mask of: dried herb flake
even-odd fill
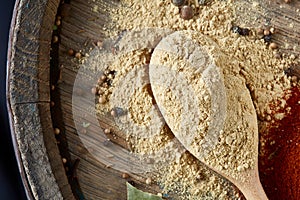
[[[156,195],[155,195],[139,190],[133,186],[129,183],[127,181],[126,185],[127,183],[127,200],[162,200],[162,198]]]

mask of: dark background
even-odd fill
[[[14,6],[15,0],[1,0],[0,9],[0,200],[23,200],[27,199],[25,194],[17,165],[16,159],[14,153],[9,127],[6,104],[6,72],[7,50],[8,39],[10,24]]]

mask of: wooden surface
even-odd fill
[[[73,87],[78,71],[79,63],[66,53],[70,49],[87,51],[95,42],[104,39],[103,27],[109,20],[108,7],[114,7],[118,4],[117,0],[108,1],[104,0],[93,1],[79,0],[73,0],[65,7],[60,34],[59,59],[60,77],[56,86],[56,109],[60,110],[59,115],[50,117],[50,68],[49,70],[51,36],[57,8],[59,4],[58,0],[40,0],[35,3],[29,0],[21,0],[17,2],[11,33],[8,72],[8,103],[10,111],[11,126],[15,140],[15,147],[24,183],[27,187],[28,197],[32,199],[70,199],[74,198],[67,180],[53,133],[53,125],[60,128],[66,136],[68,151],[71,160],[80,159],[77,174],[80,186],[86,199],[126,199],[125,179],[121,178],[122,171],[110,168],[95,158],[82,142],[75,124],[72,111],[72,103]],[[300,51],[299,43],[300,29],[300,1],[295,1],[289,5],[280,0],[261,0],[258,5],[249,0],[240,0],[240,12],[237,13],[240,17],[237,25],[244,25],[249,27],[270,26],[275,26],[277,30],[274,41],[278,43],[283,53],[299,55]],[[137,176],[132,174],[140,188],[150,192],[157,192],[159,188],[153,188],[144,184],[144,177]],[[108,119],[100,119],[101,126],[109,126],[112,122]],[[84,108],[77,108],[85,114],[90,115],[89,111]],[[93,124],[86,130],[97,133],[92,127],[98,125]],[[98,6],[98,12],[92,12],[94,6]],[[84,122],[88,122],[93,119],[86,118]],[[253,19],[248,16],[255,16]]]
[[[98,144],[100,150],[103,144],[104,138],[98,135],[100,122],[102,128],[110,127],[114,124],[112,120],[100,118],[98,122],[94,120],[90,114],[88,108],[89,104],[77,104],[78,107],[72,108],[72,96],[78,92],[73,88],[74,82],[76,78],[78,66],[78,61],[67,54],[67,51],[71,48],[76,51],[89,49],[94,42],[101,41],[105,38],[102,27],[109,22],[109,15],[107,7],[111,8],[116,6],[119,1],[95,1],[73,0],[70,4],[70,11],[67,16],[63,17],[60,37],[61,41],[59,51],[59,58],[62,76],[58,85],[60,96],[61,107],[65,124],[65,131],[67,138],[69,151],[71,155],[72,160],[79,158],[80,162],[77,172],[79,183],[86,199],[126,199],[126,180],[121,178],[122,170],[118,171],[109,167],[109,164],[100,161],[94,157],[93,151],[97,150],[97,145],[91,147],[85,144],[89,143],[90,146],[94,143]],[[80,128],[73,123],[83,124],[83,122],[92,123],[87,129],[88,134],[94,136],[89,138],[89,142],[83,143],[79,135]],[[140,187],[147,191],[156,193],[159,191],[142,184],[138,179],[144,179],[144,177],[136,177],[135,181]],[[81,97],[90,94],[91,88],[82,86],[80,93]],[[83,119],[74,119],[72,109],[77,109],[82,113]],[[99,12],[92,12],[94,6],[98,6]]]
[[[259,28],[274,27],[277,33],[273,35],[272,40],[277,43],[279,47],[279,51],[285,54],[289,55],[293,54],[299,57],[300,49],[300,42],[299,38],[300,34],[300,0],[292,0],[292,3],[287,4],[282,0],[264,0],[260,1],[248,0],[238,0],[237,3],[240,6],[236,13],[238,17],[237,16],[237,21],[238,25],[243,25],[254,28]]]
[[[71,11],[63,20],[61,34],[61,40],[59,56],[60,64],[63,66],[62,71],[62,81],[59,85],[62,105],[63,117],[66,127],[66,132],[68,140],[69,150],[73,158],[81,158],[81,163],[78,169],[78,175],[80,184],[84,194],[87,199],[126,199],[125,180],[120,178],[122,171],[115,170],[106,168],[105,164],[101,163],[90,154],[89,150],[86,150],[86,144],[82,143],[80,137],[73,121],[73,114],[70,109],[72,104],[72,89],[76,76],[79,64],[67,54],[68,49],[73,48],[75,51],[84,50],[88,51],[90,47],[94,48],[91,43],[105,39],[102,31],[103,25],[107,23],[109,19],[109,13],[106,13],[106,6],[115,6],[115,4],[106,3],[114,1],[96,1],[72,0],[70,6]],[[281,48],[280,50],[285,53],[290,53],[299,54],[299,39],[296,37],[300,35],[299,29],[300,25],[299,17],[300,13],[297,9],[300,5],[299,1],[288,5],[281,2],[283,1],[259,1],[258,7],[253,7],[253,1],[246,0],[240,2],[240,12],[236,14],[241,17],[238,25],[253,27],[261,27],[276,26],[277,32],[273,39],[278,43]],[[99,122],[105,129],[105,125],[110,126],[114,123],[107,118]],[[95,123],[87,130],[90,135],[97,135],[97,130],[91,127],[97,126]],[[82,107],[78,109],[88,116],[90,111]],[[153,190],[142,183],[138,186],[148,191]],[[92,12],[94,6],[98,6],[100,14],[96,12]],[[90,92],[90,88],[83,88],[85,94]],[[294,23],[294,28],[286,25],[291,23]],[[255,19],[248,18],[251,14]],[[93,120],[88,118],[86,121],[90,122]],[[285,44],[293,44],[293,46],[288,46]]]
[[[66,177],[53,132],[50,110],[49,72],[50,48],[53,25],[59,1],[55,0],[50,1],[42,0],[35,2],[28,0],[21,0],[16,2],[11,28],[8,58],[8,76],[7,80],[8,106],[10,117],[11,129],[13,136],[15,149],[23,182],[26,188],[26,192],[29,199],[74,199]]]

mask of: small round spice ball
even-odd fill
[[[183,6],[185,4],[185,0],[172,0],[172,3],[176,6]]]
[[[265,36],[270,35],[270,30],[266,29],[265,28],[264,33]]]
[[[57,19],[55,23],[58,27],[59,26],[61,25],[61,20]]]
[[[58,36],[53,36],[52,41],[53,43],[57,43],[59,40]]]
[[[67,159],[66,158],[62,158],[62,161],[65,165],[67,163]]]
[[[99,98],[99,102],[100,104],[104,104],[106,102],[106,98],[104,96],[100,96]]]
[[[73,49],[69,49],[68,51],[68,55],[71,56],[73,56],[75,53]]]
[[[104,74],[100,76],[100,79],[104,81],[105,81],[107,77],[106,78],[106,74],[105,76]]]
[[[56,135],[60,134],[60,129],[59,128],[55,128],[54,131],[54,132]]]
[[[79,52],[78,51],[75,55],[75,56],[77,59],[81,59],[82,58],[82,54]]]
[[[193,18],[193,8],[190,6],[183,6],[181,9],[180,14],[181,18],[185,20],[189,20]]]
[[[108,134],[112,131],[109,129],[105,129],[104,132],[106,134]]]
[[[268,43],[271,42],[272,38],[272,35],[266,35],[264,36],[263,37],[264,41]]]
[[[129,174],[127,173],[122,173],[122,178],[125,179],[129,178]]]
[[[56,106],[55,105],[55,104],[52,100],[50,103],[51,108],[52,107]]]
[[[276,43],[272,42],[273,43],[270,43],[269,47],[272,49],[277,49],[278,47]]]

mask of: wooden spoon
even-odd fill
[[[263,200],[268,199],[259,180],[258,171],[258,131],[256,113],[250,95],[243,78],[235,75],[224,69],[229,67],[230,58],[222,53],[212,39],[204,35],[194,32],[178,31],[162,39],[153,52],[149,68],[150,81],[154,97],[164,118],[174,134],[189,152],[213,170],[227,178],[239,188],[248,200]]]

